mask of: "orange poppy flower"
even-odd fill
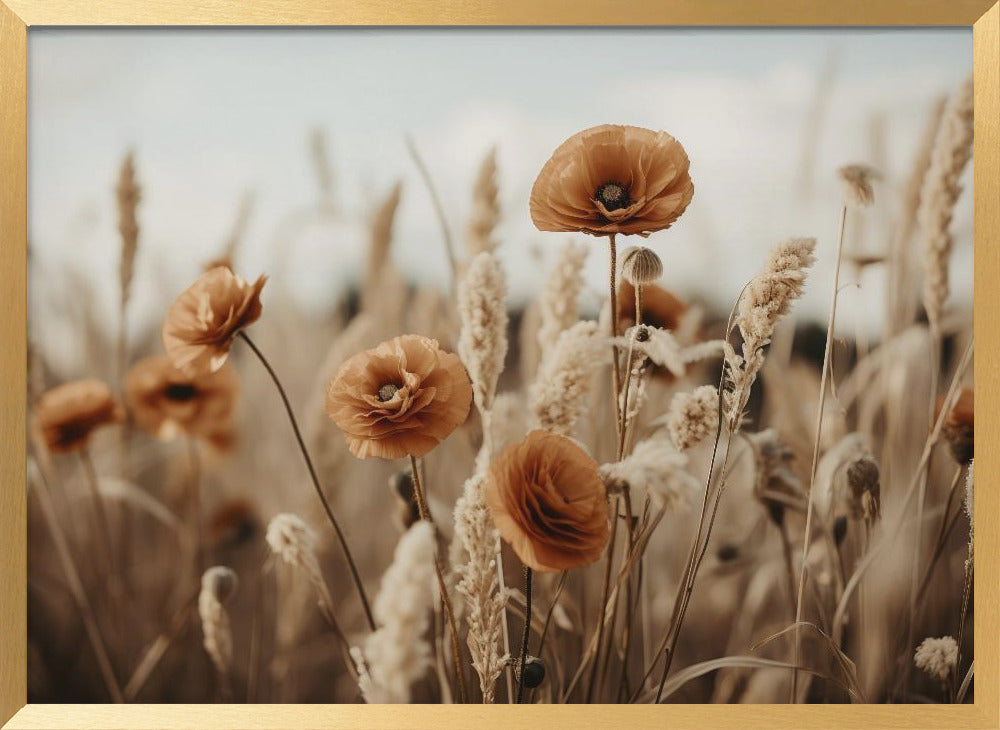
[[[232,417],[239,388],[238,381],[231,367],[225,366],[216,371],[189,376],[174,368],[169,358],[164,356],[153,356],[140,361],[128,373],[125,389],[126,402],[137,426],[163,440],[171,440],[181,435],[204,440],[222,450],[231,444],[233,430]]]
[[[508,449],[492,463],[487,478],[485,497],[500,535],[509,543],[524,565],[541,572],[557,572],[596,562],[606,547],[609,537],[605,487],[598,473],[598,464],[571,439],[541,430],[533,430],[524,440]]]
[[[345,362],[329,386],[326,402],[327,413],[345,435],[350,451],[359,458],[379,457],[386,458],[419,457],[425,455],[467,419],[471,407],[472,385],[459,356],[441,350],[436,340],[416,335],[405,335],[383,343],[373,349],[357,354]]]
[[[175,300],[168,311],[162,329],[163,344],[174,366],[189,375],[217,371],[225,363],[233,340],[240,331],[257,320],[262,312],[260,294],[267,277],[261,276],[251,285],[222,265],[205,272]]]
[[[693,197],[694,188],[689,173],[689,160],[681,144],[669,134],[632,126],[602,125],[575,134],[558,147],[541,171],[533,187],[530,198],[530,213],[535,226],[542,231],[581,232],[597,236],[616,234],[637,234],[643,236],[669,227],[684,211]]]
[[[34,409],[34,426],[52,453],[66,453],[80,450],[86,447],[93,431],[99,427],[121,421],[124,414],[107,385],[96,378],[65,383],[50,390],[42,395]]]

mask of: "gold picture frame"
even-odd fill
[[[1000,454],[987,447],[1000,440],[1000,410],[993,399],[1000,385],[1000,299],[994,278],[1000,275],[1000,4],[990,0],[753,0],[648,0],[630,5],[599,0],[547,3],[532,0],[432,0],[345,2],[341,0],[86,0],[0,0],[0,233],[0,366],[3,375],[0,390],[0,590],[0,724],[8,728],[201,728],[327,727],[352,728],[439,727],[567,727],[918,728],[1000,728],[1000,517]],[[985,408],[979,413],[976,549],[980,579],[975,594],[975,705],[673,705],[657,708],[633,706],[520,706],[210,705],[26,705],[26,476],[25,412],[26,372],[27,36],[31,27],[64,25],[234,26],[241,25],[457,25],[461,26],[616,25],[970,26],[974,28],[975,86],[975,287],[976,389]]]

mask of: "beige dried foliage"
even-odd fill
[[[392,563],[383,576],[380,590],[373,607],[375,618],[379,628],[364,639],[359,684],[368,703],[405,703],[409,701],[411,684],[422,678],[430,665],[432,653],[426,639],[435,593],[435,540],[433,526],[428,521],[419,521],[406,532],[397,544]],[[355,660],[360,655],[354,651]]]
[[[972,156],[973,136],[973,107],[974,99],[973,80],[971,75],[947,102],[936,137],[929,167],[923,181],[917,217],[922,245],[924,277],[923,302],[931,327],[940,330],[944,308],[949,292],[949,263],[954,242],[951,227],[955,206],[962,192],[960,178]]]
[[[562,333],[548,357],[544,359],[529,393],[531,408],[540,428],[564,436],[571,435],[577,423],[588,407],[593,374],[597,367],[605,363],[609,357],[606,338],[598,333],[598,324],[592,321],[580,321]]]
[[[505,301],[507,290],[506,278],[499,261],[493,254],[484,252],[477,255],[469,265],[458,286],[458,310],[461,327],[458,345],[458,353],[466,367],[473,385],[474,400],[481,413],[485,415],[490,411],[499,377],[502,372],[507,351],[507,327],[508,321]]]
[[[843,184],[845,196],[845,201],[858,207],[870,207],[874,202],[874,195],[873,182],[879,179],[880,175],[873,167],[863,164],[852,164],[838,168],[838,174]]]
[[[202,627],[204,648],[221,676],[228,676],[232,669],[233,655],[233,638],[229,615],[225,605],[236,592],[238,583],[236,573],[228,567],[217,566],[207,569],[201,578],[201,588],[198,600],[198,609]]]
[[[484,252],[493,252],[499,244],[494,235],[495,229],[500,219],[500,207],[498,199],[497,168],[497,151],[495,147],[487,153],[481,164],[474,184],[472,210],[467,230],[466,243],[469,256],[473,257]]]
[[[949,636],[938,638],[925,638],[917,648],[914,655],[914,662],[917,668],[942,683],[946,683],[954,670],[958,660],[958,646],[954,638]]]
[[[790,310],[792,302],[801,296],[804,289],[807,271],[815,261],[814,252],[816,241],[812,238],[792,238],[778,245],[771,252],[763,270],[749,283],[739,301],[735,323],[743,339],[742,350],[739,354],[730,346],[726,346],[726,389],[724,393],[724,406],[727,426],[733,431],[737,429],[748,400],[751,388],[764,362],[764,348],[770,343],[777,320]]]
[[[497,568],[497,548],[499,537],[484,496],[485,475],[478,474],[466,481],[463,494],[456,503],[454,511],[455,533],[463,549],[465,561],[456,564],[456,570],[461,579],[457,586],[458,593],[465,599],[465,618],[468,629],[467,640],[473,667],[478,674],[484,705],[495,702],[495,685],[509,658],[503,651],[502,636],[506,598],[500,590]]]
[[[667,418],[667,426],[671,439],[678,450],[685,451],[689,449],[716,432],[719,419],[717,390],[713,386],[705,385],[688,392],[679,392],[673,398]]]
[[[137,217],[137,208],[142,196],[137,178],[133,152],[128,152],[120,169],[116,192],[118,215],[118,228],[122,244],[119,272],[121,295],[121,308],[124,313],[131,295],[131,286],[134,275],[136,254],[138,247],[139,227]]]
[[[539,301],[540,322],[537,333],[537,340],[543,361],[553,348],[561,333],[569,328],[579,320],[578,302],[583,285],[582,271],[589,250],[586,246],[569,240],[559,250],[555,264],[544,282]]]
[[[392,268],[390,261],[390,253],[393,237],[393,228],[397,211],[401,200],[402,182],[397,182],[375,210],[371,219],[364,282],[362,288],[362,308],[367,310],[372,308],[383,294],[387,284],[382,271]]]
[[[626,488],[630,489],[633,501],[649,498],[653,504],[675,511],[692,503],[694,497],[703,487],[687,470],[688,458],[676,450],[667,439],[660,435],[655,435],[638,443],[629,456],[622,460],[601,465],[599,472],[609,494],[619,493]]]

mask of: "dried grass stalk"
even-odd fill
[[[135,262],[138,246],[139,228],[137,218],[137,206],[141,199],[141,189],[137,181],[133,153],[129,152],[123,161],[115,191],[118,211],[118,227],[122,244],[119,270],[120,290],[120,327],[118,341],[118,375],[120,381],[124,376],[128,361],[127,349],[126,320],[135,268]]]
[[[545,282],[539,301],[540,322],[537,337],[542,359],[546,358],[562,332],[568,329],[579,320],[578,305],[579,296],[583,286],[582,272],[588,251],[587,247],[570,240],[560,249],[556,263]]]
[[[723,399],[727,426],[734,432],[737,428],[750,394],[750,390],[764,362],[763,349],[770,343],[777,321],[789,311],[792,302],[802,295],[808,269],[815,261],[814,252],[816,241],[812,238],[794,238],[781,243],[772,250],[762,272],[749,283],[738,303],[736,324],[743,338],[742,352],[738,355],[732,346],[726,346],[726,388]]]
[[[500,243],[492,236],[500,218],[500,208],[498,200],[497,168],[497,151],[494,146],[485,156],[480,166],[474,185],[472,210],[467,230],[466,243],[469,256],[474,257],[483,252],[493,252]]]
[[[121,294],[121,306],[124,313],[130,298],[132,280],[134,275],[135,261],[138,243],[139,229],[137,218],[137,206],[141,199],[141,189],[137,180],[133,153],[129,152],[123,160],[116,189],[116,196],[118,212],[118,228],[122,242],[121,257],[119,270]]]
[[[701,488],[701,484],[686,471],[688,460],[686,456],[675,451],[667,439],[661,436],[653,436],[637,444],[630,455],[622,460],[601,465],[599,471],[609,494],[619,493],[627,487],[631,490],[632,498],[647,496],[657,508],[676,509],[691,502],[693,497]]]
[[[236,592],[238,581],[235,571],[223,566],[215,566],[205,571],[202,578],[198,602],[198,609],[201,620],[203,635],[203,645],[224,683],[228,685],[233,659],[233,639],[229,616],[225,605]]]
[[[362,308],[369,311],[383,295],[385,282],[382,276],[383,271],[390,263],[390,250],[393,238],[393,225],[401,199],[402,183],[397,182],[386,197],[376,209],[371,219],[368,251],[364,281],[362,289]]]
[[[397,545],[392,563],[382,578],[382,586],[374,604],[374,613],[380,627],[366,638],[361,655],[359,684],[366,700],[371,703],[409,703],[411,685],[422,677],[431,663],[431,649],[426,639],[435,592],[435,540],[433,526],[427,521],[419,521],[404,534]],[[360,652],[353,651],[356,661]]]
[[[543,361],[536,379],[530,388],[529,397],[532,411],[540,427],[551,432],[569,436],[588,406],[588,399],[592,386],[592,376],[596,368],[607,361],[606,338],[598,334],[598,324],[592,321],[580,321],[559,336],[549,356]]]
[[[671,439],[678,450],[683,451],[689,449],[716,431],[718,424],[718,398],[716,388],[705,384],[689,392],[677,393],[672,400],[667,420],[667,426]]]
[[[917,217],[922,243],[924,274],[923,301],[931,327],[939,332],[945,302],[949,293],[949,261],[954,240],[950,229],[956,203],[963,191],[959,181],[972,155],[973,135],[973,81],[971,75],[948,101],[936,137],[930,165],[923,183]]]
[[[505,304],[507,289],[505,274],[497,258],[489,253],[481,253],[474,258],[461,279],[458,290],[458,309],[461,326],[458,348],[458,353],[466,367],[473,385],[474,401],[485,418],[491,408],[499,376],[503,368],[508,346],[507,337],[507,315]]]
[[[484,476],[478,474],[466,481],[463,494],[457,502],[454,511],[455,533],[468,557],[467,562],[458,565],[456,569],[461,578],[456,589],[466,602],[467,639],[473,666],[478,675],[484,704],[495,702],[495,684],[510,658],[502,650],[503,622],[506,599],[498,583],[496,548],[499,536],[484,498]]]

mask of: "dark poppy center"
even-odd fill
[[[378,391],[378,397],[380,402],[386,402],[392,399],[400,388],[394,384],[389,383],[381,386]]]
[[[600,186],[595,193],[595,199],[601,203],[607,211],[612,211],[622,209],[628,207],[631,202],[628,191],[625,186],[617,182],[609,182]]]
[[[193,385],[188,383],[172,383],[167,386],[165,390],[165,395],[169,400],[178,401],[186,401],[191,399],[196,395],[197,391]]]

